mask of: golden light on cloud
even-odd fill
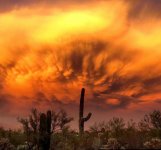
[[[28,108],[35,104],[40,105],[45,105],[49,106],[48,103],[55,105],[59,105],[75,107],[78,103],[81,86],[87,88],[87,105],[92,109],[102,109],[116,110],[117,108],[131,110],[133,105],[140,104],[142,101],[150,103],[160,99],[159,93],[161,92],[161,73],[161,50],[161,31],[160,27],[161,23],[161,19],[152,16],[141,19],[138,18],[144,16],[144,10],[137,19],[129,15],[132,4],[123,0],[117,1],[109,1],[98,1],[88,2],[81,5],[78,3],[66,3],[51,5],[47,4],[31,5],[27,7],[21,6],[19,8],[6,11],[0,13],[0,66],[1,94],[7,94],[13,96],[9,100],[18,107],[22,108],[27,105]],[[37,100],[42,96],[44,100]],[[157,99],[154,95],[157,95]]]
[[[106,102],[107,104],[114,105],[119,105],[120,103],[118,99],[107,99]]]

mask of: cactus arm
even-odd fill
[[[84,122],[88,121],[91,117],[92,113],[88,113],[87,117],[84,117],[83,120]]]

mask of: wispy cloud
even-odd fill
[[[161,46],[161,28],[160,30],[161,21],[160,0],[144,0],[126,1],[122,0],[97,1],[49,1],[41,1],[37,2],[29,1],[1,1],[0,3],[0,35],[0,54],[0,90],[1,96],[0,101],[2,109],[0,110],[5,112],[7,107],[10,110],[12,102],[12,113],[17,112],[16,108],[20,108],[24,113],[32,107],[37,106],[42,109],[52,106],[56,108],[62,107],[71,110],[71,108],[78,108],[80,90],[83,86],[87,89],[86,98],[86,104],[89,109],[100,110],[105,112],[109,110],[115,111],[137,109],[145,102],[150,105],[154,102],[159,102],[161,89],[161,68],[160,64],[161,56],[160,50]],[[10,95],[11,97],[5,96],[3,95]]]

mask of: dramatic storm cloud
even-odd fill
[[[121,115],[129,118],[133,117],[137,119],[137,115],[159,107],[161,96],[161,27],[161,5],[160,0],[116,0],[98,1],[94,0],[88,1],[71,0],[65,1],[50,0],[44,1],[21,0],[3,1],[0,1],[0,84],[0,105],[1,111],[7,117],[11,116],[16,118],[19,114],[27,114],[29,109],[36,107],[43,110],[50,108],[57,109],[62,107],[75,117],[78,110],[80,91],[82,87],[86,87],[86,109],[93,111],[93,121],[99,120],[98,118],[108,119],[107,116],[113,115]]]

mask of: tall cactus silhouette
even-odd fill
[[[80,101],[79,116],[79,133],[82,134],[84,133],[84,123],[90,119],[92,114],[93,113],[88,113],[88,114],[85,118],[84,115],[84,102],[85,90],[83,87],[81,91]]]
[[[52,117],[51,111],[47,111],[47,150],[51,149],[50,148],[51,132],[51,129]]]
[[[47,111],[47,114],[43,113],[40,115],[40,120],[39,135],[39,146],[40,150],[48,150],[50,149],[50,145],[51,129],[51,125],[52,121],[51,118],[52,120],[51,115],[51,111]]]

